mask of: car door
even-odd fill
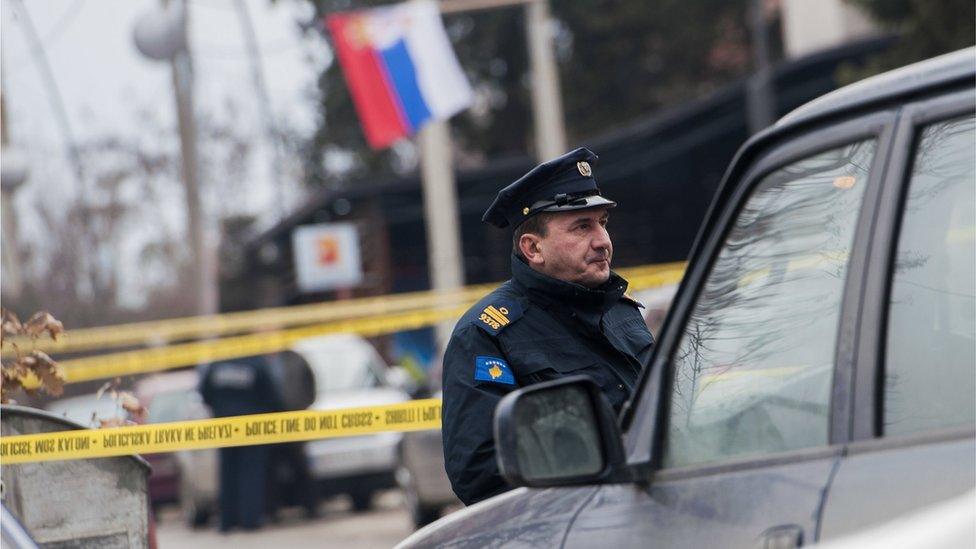
[[[745,173],[719,219],[715,231],[691,267],[652,363],[661,380],[646,385],[627,436],[639,453],[655,439],[649,482],[600,486],[570,528],[567,547],[793,547],[815,539],[823,497],[848,438],[850,376],[867,241],[896,116],[882,112],[811,132],[767,149]],[[658,408],[656,393],[666,400]]]
[[[882,210],[875,232],[857,365],[853,441],[829,491],[823,521],[824,540],[881,522],[972,489],[976,482],[976,366],[976,290],[976,120],[974,116],[976,93],[971,88],[907,106],[902,116],[893,151],[893,172],[906,175],[890,178],[879,203]]]

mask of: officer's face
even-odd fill
[[[548,222],[546,236],[538,239],[538,253],[536,258],[527,258],[532,265],[545,274],[558,279],[592,288],[600,286],[609,279],[612,254],[612,243],[606,228],[608,217],[608,209],[603,207],[565,212],[556,212]]]

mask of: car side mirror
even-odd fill
[[[615,414],[603,394],[591,379],[585,376],[572,376],[566,378],[524,387],[505,396],[496,408],[494,428],[496,454],[501,474],[513,486],[543,487],[603,482],[620,482],[630,479],[622,439]]]

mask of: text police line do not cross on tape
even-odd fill
[[[300,411],[250,415],[181,422],[97,429],[88,429],[24,435],[7,435],[0,437],[0,458],[4,465],[33,462],[80,459],[166,452],[301,441],[385,432],[401,432],[441,428],[441,401],[437,399],[423,399],[390,405],[322,411]]]

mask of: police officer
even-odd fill
[[[457,323],[445,353],[443,372],[443,431],[445,465],[455,493],[468,505],[507,490],[496,463],[492,430],[495,407],[502,397],[516,388],[565,376],[583,374],[597,382],[617,412],[622,408],[651,352],[653,340],[643,320],[637,303],[624,294],[628,282],[610,270],[613,248],[607,229],[608,210],[617,204],[601,196],[592,172],[597,156],[583,147],[539,166],[499,192],[482,219],[498,228],[513,227],[512,278],[472,307]]]
[[[284,407],[280,390],[272,374],[270,364],[265,356],[250,356],[211,364],[204,372],[200,390],[205,403],[210,406],[215,417],[225,417],[282,411]],[[269,465],[269,446],[264,445],[223,448],[219,449],[220,467],[219,498],[220,512],[219,528],[223,533],[235,527],[254,530],[262,525],[266,502]]]

